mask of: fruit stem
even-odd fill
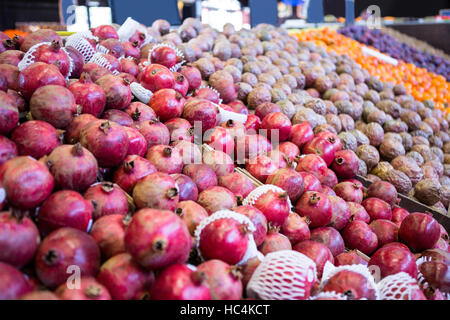
[[[320,197],[315,193],[313,194],[312,194],[309,200],[309,202],[311,205],[315,205],[320,201]]]
[[[231,265],[229,271],[232,276],[233,277],[238,280],[242,279],[243,275],[242,276],[241,268],[238,266],[233,265],[232,267]]]
[[[206,274],[204,272],[200,271],[196,271],[192,273],[191,278],[192,282],[197,285],[201,285],[206,279]]]
[[[108,193],[114,190],[114,184],[110,182],[103,182],[101,186],[102,190]]]
[[[135,168],[134,161],[128,161],[130,162],[125,161],[124,164],[124,170],[126,173],[130,173],[134,171],[134,166]]]
[[[163,239],[156,239],[153,243],[152,247],[154,251],[161,252],[163,252],[167,247],[167,242]]]
[[[166,195],[169,199],[173,199],[174,198],[178,195],[178,189],[176,188],[169,188]]]
[[[43,257],[44,262],[48,265],[50,266],[55,264],[59,257],[56,251],[52,249],[50,249]]]
[[[78,157],[82,156],[84,152],[83,149],[82,145],[80,143],[76,143],[72,148],[72,153],[74,156],[78,156]]]
[[[55,40],[53,40],[51,44],[51,47],[54,52],[58,52],[60,50],[61,46],[59,42]]]
[[[111,127],[111,125],[109,121],[107,121],[103,122],[99,127],[101,131],[102,130],[104,134],[107,134]]]
[[[97,298],[99,297],[101,292],[101,288],[97,286],[92,285],[88,287],[87,287],[85,291],[86,296],[90,298]]]
[[[164,147],[162,154],[163,152],[163,156],[166,157],[170,157],[172,154],[172,149],[169,147],[165,148]]]

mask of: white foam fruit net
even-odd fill
[[[230,120],[231,120],[242,123],[244,124],[247,120],[247,115],[229,111],[222,108],[220,105],[214,104],[219,109],[220,115],[220,124],[224,123]]]
[[[98,41],[98,38],[94,36],[91,31],[85,31],[83,32],[79,32],[72,35],[67,38],[65,46],[67,47],[69,46],[79,51],[79,53],[83,56],[86,63],[89,61],[96,52],[96,50],[87,39]]]
[[[145,38],[147,42],[149,37],[147,30],[138,22],[130,17],[129,16],[117,31],[117,33],[121,42],[129,41],[130,38],[134,35],[136,31],[138,31],[145,34],[146,38]]]
[[[145,88],[140,84],[136,82],[134,82],[130,84],[130,88],[132,93],[137,99],[146,104],[148,104],[153,94],[151,91]]]
[[[301,253],[291,250],[283,250],[267,254],[264,259],[254,272],[247,286],[247,295],[252,298],[267,300],[305,300],[309,298],[311,288],[316,281],[317,277],[316,265],[313,260]]]
[[[152,53],[157,49],[162,47],[166,47],[172,49],[178,57],[181,57],[181,62],[178,63],[170,68],[168,69],[173,72],[177,72],[186,61],[183,53],[177,48],[171,44],[169,43],[161,43],[159,44],[155,44],[149,52],[148,57],[148,62],[152,64],[151,57]]]
[[[269,191],[272,191],[281,194],[286,192],[283,189],[279,187],[274,185],[266,184],[255,189],[251,192],[248,195],[243,201],[243,205],[248,205],[253,206],[259,198],[261,196]],[[289,208],[293,208],[290,200],[288,196],[287,198],[287,203],[288,201]]]
[[[412,294],[413,290],[421,290],[416,280],[412,278],[409,274],[404,272],[401,272],[396,274],[388,276],[381,280],[378,284],[378,288],[380,295],[380,300],[413,300]]]
[[[203,259],[199,245],[200,243],[200,238],[202,230],[210,223],[217,220],[222,219],[233,219],[237,221],[242,224],[246,224],[250,233],[248,233],[248,245],[247,250],[242,260],[237,263],[237,265],[242,265],[250,259],[256,257],[261,257],[258,252],[254,239],[253,234],[256,230],[254,225],[249,218],[241,214],[228,210],[221,210],[214,213],[210,216],[202,220],[195,230],[195,234],[197,250],[199,255],[201,259]]]
[[[216,93],[219,98],[219,104],[222,104],[223,100],[222,98],[221,100],[220,94],[216,89],[208,85],[205,85],[204,84],[200,85],[197,89],[197,90],[200,89],[209,89]]]
[[[327,261],[324,267],[320,286],[320,290],[322,290],[328,280],[338,273],[345,270],[354,272],[363,275],[367,280],[369,285],[375,292],[376,300],[380,300],[380,296],[378,288],[374,278],[367,266],[360,264],[339,266],[337,267],[328,261]],[[366,299],[361,299],[364,300]]]
[[[98,44],[97,43],[96,50],[96,51],[104,54],[109,54],[110,50],[102,45]]]
[[[107,59],[103,56],[104,54],[100,52],[96,52],[89,61],[89,63],[93,63],[108,70],[112,71],[112,74],[116,75],[120,73],[116,70],[111,70],[112,68],[111,64],[109,63]]]
[[[344,295],[340,293],[338,293],[334,291],[331,291],[327,292],[321,292],[314,296],[309,299],[310,300],[316,300],[320,299],[329,300],[347,300],[347,296]]]

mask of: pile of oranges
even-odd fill
[[[318,45],[325,46],[339,54],[345,54],[352,58],[364,68],[368,70],[371,75],[376,76],[381,80],[385,82],[392,82],[396,84],[403,84],[407,90],[415,99],[420,101],[431,100],[435,102],[436,108],[442,110],[445,114],[450,113],[450,107],[448,104],[450,100],[450,83],[442,76],[430,72],[423,68],[419,68],[412,64],[401,61],[395,66],[372,56],[366,55],[362,49],[365,45],[342,35],[332,29],[325,28],[297,31],[293,33],[300,41],[312,41]],[[374,47],[369,48],[378,51]]]

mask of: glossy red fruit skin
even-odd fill
[[[394,246],[389,246],[387,247],[382,247],[373,253],[369,262],[369,266],[378,266],[380,269],[382,279],[383,278],[390,275],[396,274],[400,272],[405,272],[409,274],[413,279],[417,278],[418,271],[414,255],[408,250],[400,247]]]
[[[329,132],[324,131],[317,134],[316,137],[325,139],[326,140],[332,144],[335,152],[342,150],[342,143],[341,141],[336,134]]]
[[[83,70],[83,66],[85,62],[84,58],[79,51],[72,47],[68,46],[69,47],[65,47],[66,51],[68,52],[69,56],[72,60],[73,64],[73,67],[71,75],[72,78],[78,78],[80,77]]]
[[[268,114],[263,120],[261,125],[261,129],[267,130],[267,137],[271,140],[278,139],[279,143],[285,141],[291,136],[292,126],[291,122],[287,116],[280,112],[273,112],[275,113]]]
[[[172,174],[171,176],[176,182],[178,186],[179,190],[179,201],[185,201],[189,200],[193,201],[197,201],[198,197],[198,189],[196,185],[192,180],[192,179],[185,175],[180,173],[176,174]]]
[[[325,284],[322,290],[324,292],[333,291],[339,293],[345,294],[349,294],[352,300],[359,300],[363,298],[370,300],[375,300],[376,298],[374,289],[369,287],[369,283],[366,277],[360,274],[353,271],[347,270],[342,270],[330,278]]]
[[[290,162],[294,162],[296,157],[298,157],[300,154],[300,149],[293,143],[289,141],[284,141],[286,142],[282,142],[278,147],[278,150],[282,152],[283,154],[287,156]]]
[[[209,285],[212,300],[237,300],[241,299],[243,292],[243,286],[240,278],[241,276],[240,272],[235,267],[231,266],[224,262],[219,260],[210,260],[198,265],[197,272],[205,274],[205,283]]]
[[[255,134],[260,131],[259,130],[261,125],[261,120],[258,116],[251,114],[249,114],[245,123],[246,124],[244,124],[248,134]]]
[[[348,248],[353,249],[357,249],[364,253],[364,254],[369,255],[377,249],[378,245],[378,240],[375,234],[365,222],[358,220],[354,221],[351,221],[345,228],[342,233],[343,238],[345,243]]]
[[[237,158],[237,162],[241,164],[246,164],[245,159],[252,159],[260,155],[264,155],[272,150],[272,145],[268,139],[262,135],[256,134],[251,135],[247,134],[247,135],[237,137],[235,145],[235,153]]]
[[[124,109],[130,104],[132,97],[130,86],[128,81],[119,77],[112,75],[105,75],[94,82],[101,87],[105,93],[106,97],[106,103],[105,107],[108,109]]]
[[[25,54],[21,51],[17,50],[7,50],[0,54],[0,64],[10,64],[14,66],[17,66],[22,59],[24,55]]]
[[[18,299],[23,295],[28,293],[32,291],[32,289],[24,275],[18,270],[12,266],[6,263],[0,262],[0,300],[14,300]]]
[[[266,216],[268,223],[275,227],[278,227],[283,225],[289,215],[291,209],[289,205],[287,193],[275,192],[270,190],[258,197],[254,203],[253,206],[257,208]]]
[[[235,147],[235,143],[232,135],[225,128],[221,127],[216,127],[211,129],[204,133],[204,137],[203,141],[216,150],[224,152],[230,155],[233,153]]]
[[[183,110],[182,117],[189,121],[194,127],[195,122],[201,122],[201,128],[203,134],[208,130],[216,127],[219,121],[220,116],[218,107],[211,102],[207,100],[201,99],[192,99],[186,103]]]
[[[292,246],[290,240],[284,235],[274,230],[270,230],[267,234],[263,242],[259,247],[258,249],[262,254],[266,255],[273,252],[284,250],[292,250]]]
[[[0,212],[0,261],[11,265],[17,268],[21,268],[33,259],[35,253],[40,242],[40,236],[35,224],[27,217],[23,217],[10,212]]]
[[[38,222],[39,230],[44,234],[48,234],[57,229],[63,227],[68,227],[87,232],[92,220],[93,207],[90,201],[85,200],[82,195],[77,192],[69,190],[63,190],[54,193],[45,200],[40,207],[38,213]]]
[[[394,223],[388,220],[379,219],[371,222],[369,225],[373,231],[377,235],[378,241],[378,246],[381,247],[386,244],[398,241],[398,231],[399,227]]]
[[[438,240],[440,236],[440,227],[436,220],[430,216],[426,214],[420,213],[410,213],[402,222],[399,231],[399,238],[414,252],[419,252],[428,249],[432,248]]]
[[[129,143],[128,135],[123,127],[113,122],[107,121],[97,121],[87,125],[81,130],[80,139],[81,145],[90,151],[96,158],[100,167],[108,168],[118,165],[123,161],[127,154]]]
[[[383,200],[388,203],[392,207],[398,203],[399,199],[397,198],[398,194],[396,188],[391,184],[387,182],[383,181],[377,181],[379,182],[372,183],[368,189],[367,192],[367,197],[379,198],[379,199]]]
[[[79,112],[73,95],[67,88],[57,85],[48,85],[38,88],[32,95],[30,102],[30,111],[33,117],[33,119],[46,121],[58,129],[64,129],[70,124],[75,114]]]
[[[140,80],[142,86],[147,89],[154,93],[162,89],[170,89],[174,87],[175,83],[175,79],[171,71],[166,67],[162,65],[156,64],[152,64],[147,66],[142,73]]]
[[[217,211],[224,210],[230,210],[234,209],[237,205],[236,197],[231,191],[223,187],[217,186],[213,186],[201,192],[200,193],[197,201],[201,206],[207,210],[208,214],[212,215],[211,214]]]
[[[183,161],[180,153],[178,149],[165,145],[157,145],[152,147],[147,151],[146,158],[148,160],[153,164],[158,171],[163,172],[169,174],[181,173],[183,166]]]
[[[364,196],[363,193],[358,185],[348,181],[347,181],[337,184],[334,188],[335,193],[336,191],[336,195],[340,197],[346,201],[360,204],[362,201]]]
[[[179,71],[187,80],[189,84],[189,91],[196,90],[199,86],[200,88],[202,78],[201,75],[200,71],[196,68],[188,66],[182,66]]]
[[[330,199],[332,211],[332,217],[330,222],[328,226],[332,227],[338,230],[342,230],[347,225],[350,220],[351,216],[351,212],[347,202],[345,202],[342,198],[335,196],[328,196],[329,200]]]
[[[12,98],[6,93],[0,90],[0,134],[4,135],[8,135],[12,130],[18,126],[19,120],[19,113],[18,109],[14,106],[14,102]]]
[[[4,76],[6,79],[8,89],[21,92],[21,89],[19,89],[19,77],[21,73],[18,67],[8,64],[0,64],[0,71]],[[31,95],[34,92],[35,88],[30,85],[36,86],[36,84],[32,83],[26,83],[27,86],[22,88],[25,90],[28,89],[29,86],[31,91],[29,94]]]
[[[334,257],[335,259],[335,266],[352,265],[357,264],[361,264],[367,266],[368,266],[368,262],[359,255],[357,254],[356,250],[351,250],[347,252],[344,252]]]
[[[146,176],[138,181],[133,190],[133,198],[138,209],[146,208],[150,208],[174,211],[179,201],[178,191],[175,180],[166,173],[156,172]]]
[[[60,300],[53,292],[45,290],[41,291],[33,291],[20,297],[20,300],[35,300],[33,301],[39,300],[43,300],[47,301],[52,300]]]
[[[297,145],[300,148],[304,147],[303,146],[314,138],[314,134],[312,129],[308,122],[303,122],[303,123],[292,126],[290,141]]]
[[[332,208],[331,203],[327,195],[317,192],[305,192],[299,200],[296,205],[296,212],[300,214],[300,216],[307,217],[311,222],[309,226],[312,228],[317,227],[325,226],[331,222],[332,214]]]
[[[246,170],[253,176],[260,181],[264,183],[270,175],[274,173],[278,168],[272,159],[264,155],[260,155],[250,160],[246,166]]]
[[[211,300],[211,295],[210,290],[203,278],[200,272],[192,271],[187,265],[181,264],[173,264],[162,271],[156,278],[156,280],[150,291],[150,297],[154,300]]]
[[[405,209],[397,207],[396,207],[392,209],[392,222],[396,223],[399,228],[401,224],[401,223],[410,213]]]
[[[293,212],[292,211],[281,227],[281,233],[287,236],[293,246],[298,243],[302,241],[310,239],[310,230],[306,221],[306,219]]]
[[[54,179],[46,166],[30,157],[20,156],[6,161],[0,168],[0,180],[6,193],[8,203],[12,206],[21,209],[31,209],[37,206],[45,200],[51,193],[54,187]]]
[[[334,257],[344,252],[345,248],[344,241],[341,236],[339,232],[335,229],[331,227],[320,227],[312,230],[310,240],[315,241],[321,243],[327,247],[330,251]]]
[[[139,131],[146,139],[148,148],[157,145],[168,145],[170,142],[170,135],[169,131],[165,125],[157,120],[151,120],[145,121],[139,123],[136,127]]]
[[[120,62],[121,69],[123,74],[130,76],[135,80],[135,79],[139,74],[139,68],[135,61],[128,59],[122,59],[118,62]]]
[[[327,261],[333,264],[334,260],[333,256],[330,250],[323,244],[315,241],[310,240],[306,240],[296,244],[293,248],[293,250],[297,251],[304,254],[310,258],[316,263],[317,269],[317,274],[318,278],[321,278],[324,267]]]
[[[189,83],[186,77],[181,74],[177,72],[173,72],[173,73],[175,80],[175,84],[173,88],[176,91],[184,97],[186,97],[187,94],[189,89]]]
[[[93,29],[93,35],[101,39],[101,40],[108,39],[119,39],[119,37],[116,30],[115,30],[113,26],[109,25],[102,25]]]
[[[376,198],[368,198],[362,202],[362,205],[366,210],[370,217],[372,221],[380,219],[391,220],[392,218],[392,211],[390,205],[386,202],[380,199]]]
[[[348,205],[350,209],[351,215],[350,220],[353,221],[359,220],[363,221],[368,224],[371,220],[370,216],[362,205],[357,203],[351,202],[347,202]]]
[[[164,268],[172,264],[183,263],[188,259],[189,253],[192,246],[192,240],[188,228],[178,216],[174,213],[169,211],[150,209],[146,208],[136,212],[128,226],[125,233],[125,243],[127,251],[132,255],[134,260],[138,262],[143,267],[151,270]]]
[[[34,62],[43,62],[48,64],[57,66],[62,75],[66,78],[69,74],[70,68],[70,62],[69,57],[66,52],[63,51],[59,42],[54,40],[50,45],[48,44],[43,44],[36,48],[35,53],[34,51],[33,55],[35,59]]]
[[[140,57],[139,42],[135,41],[136,42],[127,41],[123,41],[122,44],[124,51],[125,58],[126,57],[131,57],[129,58],[139,59]]]
[[[224,187],[228,189],[235,194],[238,200],[242,201],[247,195],[256,188],[249,178],[237,172],[233,172],[223,176],[219,177],[218,181],[218,185]]]
[[[321,157],[325,162],[329,167],[334,159],[335,153],[335,149],[333,145],[327,140],[319,137],[315,137],[310,141],[303,146],[302,151],[303,154],[315,154]]]
[[[67,272],[69,266],[74,265],[79,266],[81,276],[96,276],[100,263],[100,251],[94,239],[84,232],[71,228],[61,228],[56,230],[44,238],[37,252],[35,260],[35,267],[36,273],[40,281],[47,287],[54,288],[62,284],[69,278],[71,274]]]
[[[147,141],[144,136],[140,133],[140,131],[133,127],[123,127],[127,133],[129,142],[129,146],[127,152],[127,156],[132,155],[137,155],[143,157],[146,153],[148,148],[146,147],[148,146]]]
[[[322,188],[321,189],[321,184],[319,180],[316,176],[311,173],[307,172],[300,172],[300,173],[302,176],[304,183],[304,192],[310,191],[314,191],[321,192]]]
[[[80,288],[69,288],[66,284],[62,284],[54,291],[61,300],[111,300],[111,297],[107,289],[94,278],[92,277],[82,277],[80,280]]]
[[[349,179],[355,177],[358,171],[359,165],[359,159],[353,151],[349,150],[342,150],[335,153],[335,158],[332,164],[331,168],[336,174],[340,178],[345,179]]]
[[[257,106],[255,110],[255,115],[259,117],[260,119],[264,120],[265,117],[270,114],[278,112],[278,113],[281,112],[281,108],[278,105],[271,102],[266,102]]]
[[[161,89],[154,93],[151,98],[149,102],[149,106],[153,109],[160,119],[160,120],[164,122],[174,118],[177,118],[181,116],[185,102],[183,96],[178,92],[173,89]]]
[[[6,137],[2,135],[0,135],[0,165],[9,160],[13,158],[18,156],[18,149],[15,143]]]
[[[202,220],[208,217],[208,213],[202,206],[191,200],[183,201],[178,203],[175,213],[179,216],[186,225],[190,233],[193,238],[195,235],[195,230]]]
[[[90,114],[82,114],[74,117],[71,122],[66,128],[65,130],[64,139],[67,144],[76,144],[80,139],[80,134],[82,129],[90,123],[94,121],[98,121],[98,119],[92,115]]]
[[[164,66],[167,68],[171,68],[177,64],[177,55],[175,51],[171,48],[163,46],[164,47],[159,47],[154,49],[151,51],[150,60],[152,64],[159,64]]]
[[[93,216],[94,220],[99,218],[103,216],[114,214],[119,214],[124,215],[128,213],[129,207],[127,198],[125,192],[119,187],[109,182],[103,182],[92,185],[88,188],[84,194],[85,199],[91,201],[94,207]]]
[[[155,280],[154,272],[146,270],[136,263],[128,253],[120,253],[108,259],[100,268],[100,270],[97,276],[97,280],[106,287],[114,300],[140,300],[145,298],[149,293],[149,291]]]
[[[257,246],[261,245],[263,242],[268,230],[268,225],[267,220],[264,214],[258,209],[252,206],[245,205],[239,206],[233,209],[233,211],[244,215],[254,224],[256,230],[253,234],[254,239]]]
[[[19,74],[18,83],[18,87],[25,99],[29,100],[34,92],[39,88],[48,85],[57,85],[65,87],[66,83],[64,76],[60,73],[58,68],[56,66],[47,64],[42,62],[36,62],[26,68]]]
[[[328,169],[325,161],[319,156],[315,154],[308,154],[303,156],[298,160],[297,164],[296,171],[300,172],[305,171],[303,172],[308,172],[313,174],[322,182],[327,175],[327,171]]]
[[[296,202],[304,192],[304,186],[303,179],[301,174],[292,169],[288,168],[280,169],[269,175],[266,181],[267,184],[275,185],[281,188],[287,192],[290,200],[293,202]]]
[[[134,102],[133,102],[122,111],[125,111],[128,115],[132,116],[131,117],[135,123],[138,123],[151,120],[156,120],[157,116],[153,109],[151,109],[148,105],[144,104],[141,102],[136,101]]]
[[[121,110],[115,109],[109,109],[102,113],[101,119],[112,121],[122,126],[127,127],[131,127],[134,123],[132,118],[128,114]]]
[[[100,248],[102,259],[106,260],[116,255],[126,251],[124,239],[125,235],[125,230],[131,217],[125,216],[121,214],[112,214],[101,217],[95,221],[89,233],[94,239]]]
[[[236,264],[241,261],[247,251],[249,239],[248,239],[246,226],[231,218],[222,218],[213,221],[203,228],[201,233],[198,247],[204,259],[208,260],[213,259],[218,259],[232,265]]]
[[[38,159],[52,152],[57,146],[61,145],[62,136],[62,132],[58,132],[52,125],[46,122],[38,120],[34,120],[32,121],[28,121],[22,124],[13,131],[11,138],[17,146],[20,155],[28,155],[36,159]]]
[[[332,190],[338,184],[338,180],[336,174],[330,168],[329,170],[328,168],[327,173],[323,181],[322,180],[322,185],[326,186]]]
[[[204,164],[187,164],[183,169],[182,173],[186,175],[192,179],[196,183],[199,193],[209,188],[217,185],[218,181],[217,176],[213,169],[211,169],[208,165]]]

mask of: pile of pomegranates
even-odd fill
[[[188,18],[173,32],[168,21],[160,20],[125,39],[114,26],[103,25],[65,40],[52,30],[39,30],[21,38],[10,39],[0,50],[0,299],[75,300],[188,299],[192,300],[285,299],[345,300],[384,299],[387,286],[400,283],[394,276],[400,274],[414,294],[402,295],[404,299],[449,300],[450,251],[448,231],[428,213],[410,212],[397,206],[400,184],[371,154],[377,136],[355,132],[355,121],[363,115],[361,99],[378,83],[360,70],[346,70],[347,58],[322,51],[309,43],[299,43],[283,29],[263,24],[249,30],[236,30],[228,23],[221,32]],[[424,200],[450,201],[450,193],[432,180],[416,188]],[[368,190],[355,178],[375,168],[384,172],[391,182],[375,180]],[[430,156],[429,166],[442,178],[450,176],[450,170]],[[428,126],[444,138],[449,124],[430,122]],[[32,57],[32,64],[21,63],[25,57]],[[273,295],[277,280],[282,289]],[[382,154],[389,154],[390,144]]]

